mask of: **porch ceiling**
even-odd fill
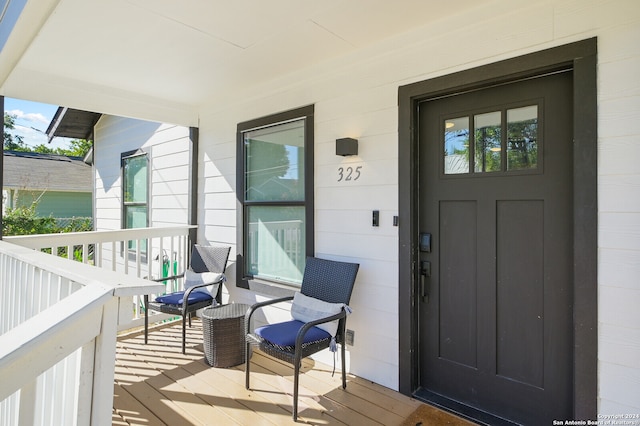
[[[215,99],[224,100],[235,93],[294,71],[344,55],[378,41],[478,5],[479,0],[398,0],[319,0],[237,0],[232,2],[220,0],[92,0],[8,0],[8,12],[0,16],[0,95],[48,103],[84,110],[197,126],[199,108]]]

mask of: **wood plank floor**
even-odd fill
[[[145,345],[143,332],[134,332],[118,337],[114,391],[113,425],[252,425],[278,425],[295,424],[291,417],[293,380],[292,367],[255,350],[252,359],[251,391],[244,388],[244,365],[228,368],[213,368],[206,364],[202,344],[202,332],[200,320],[194,319],[192,328],[187,330],[187,355],[181,354],[181,327],[180,322],[150,330],[149,344]],[[347,390],[342,390],[340,374],[331,375],[331,367],[305,358],[300,380],[299,423],[318,425],[469,425],[469,422],[356,376],[348,375]]]

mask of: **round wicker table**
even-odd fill
[[[245,336],[245,315],[250,306],[245,304],[229,304],[205,308],[202,314],[203,334],[203,343],[206,361],[210,365],[214,367],[231,367],[245,362],[246,343]]]

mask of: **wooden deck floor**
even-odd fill
[[[252,359],[252,391],[245,390],[244,365],[228,368],[213,368],[207,365],[204,358],[200,320],[194,320],[192,329],[188,329],[186,356],[181,353],[181,323],[153,329],[150,333],[148,346],[144,344],[144,334],[139,332],[118,337],[112,423],[116,425],[279,425],[294,424],[291,416],[293,379],[291,367],[259,352],[254,352]],[[331,376],[331,367],[305,359],[300,382],[299,423],[323,425],[470,425],[470,423],[364,379],[349,375],[347,389],[342,391],[340,373]]]

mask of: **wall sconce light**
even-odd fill
[[[336,155],[347,156],[358,155],[358,140],[353,138],[341,138],[336,140]]]

